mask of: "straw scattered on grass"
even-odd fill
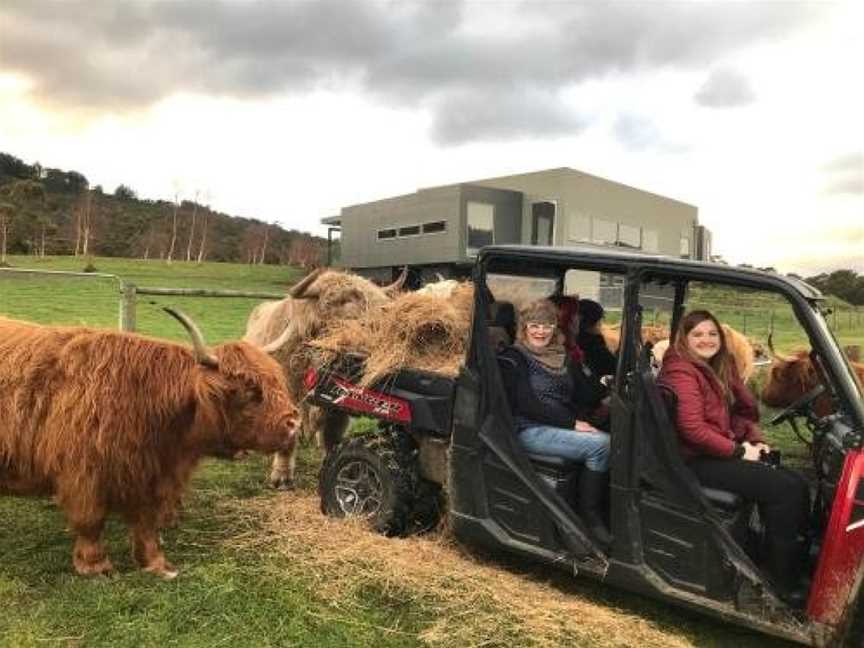
[[[686,638],[669,632],[635,613],[591,601],[564,590],[532,572],[515,572],[473,556],[444,534],[404,538],[387,538],[370,532],[361,522],[327,518],[321,514],[316,496],[291,492],[278,500],[243,503],[246,508],[237,515],[252,514],[263,521],[263,529],[250,527],[248,532],[236,534],[231,541],[257,551],[272,551],[285,557],[284,569],[314,580],[313,589],[337,608],[351,607],[351,602],[369,591],[404,605],[423,607],[423,618],[433,618],[416,635],[429,646],[578,645],[583,646],[692,646]]]

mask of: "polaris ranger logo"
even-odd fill
[[[340,407],[353,411],[403,423],[410,423],[411,417],[408,403],[399,399],[387,396],[376,391],[362,388],[336,377],[332,377],[327,385],[319,394],[320,398]]]

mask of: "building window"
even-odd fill
[[[617,223],[606,221],[599,219],[594,219],[593,224],[593,231],[592,242],[598,244],[614,245],[618,241],[617,230]]]
[[[658,232],[656,230],[644,229],[642,231],[642,249],[647,252],[651,252],[655,253],[659,252]]]
[[[618,243],[620,246],[638,249],[641,247],[641,232],[639,227],[623,224],[619,224],[618,231]]]
[[[485,203],[473,202],[467,202],[467,254],[476,255],[480,248],[494,243],[494,205]]]
[[[446,231],[446,221],[437,221],[435,222],[423,223],[422,230],[424,234],[430,234],[444,232]]]
[[[383,230],[378,230],[377,235],[378,240],[384,240],[395,239],[397,235],[396,229],[381,229]]]
[[[690,239],[682,234],[680,241],[680,256],[683,258],[689,258],[691,253]]]
[[[408,226],[400,227],[398,233],[400,237],[405,237],[418,236],[420,233],[420,225],[412,225]]]
[[[587,242],[591,242],[591,220],[589,215],[576,214],[569,219],[568,239],[572,241]]]

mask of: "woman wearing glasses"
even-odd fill
[[[520,311],[516,343],[502,354],[512,360],[512,370],[504,373],[505,385],[518,429],[521,445],[530,453],[559,456],[584,462],[578,485],[578,512],[598,543],[607,545],[612,541],[601,512],[608,486],[609,435],[598,427],[605,423],[594,418],[594,413],[606,393],[606,388],[582,364],[571,361],[563,345],[563,336],[557,328],[558,310],[552,302],[544,299],[530,303]]]

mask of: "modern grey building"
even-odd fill
[[[710,231],[698,224],[697,207],[568,168],[561,168],[422,189],[415,193],[342,208],[340,215],[322,219],[323,224],[341,229],[341,265],[367,276],[389,281],[402,266],[410,265],[424,282],[439,272],[447,276],[465,276],[481,246],[493,243],[514,243],[563,246],[579,243],[621,246],[650,253],[705,260],[710,259]]]

